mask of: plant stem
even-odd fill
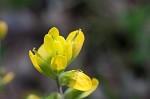
[[[56,81],[59,93],[61,94],[61,99],[64,99],[62,87],[59,82],[59,78],[58,80],[59,76],[58,78],[57,76]]]

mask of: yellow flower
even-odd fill
[[[53,27],[53,28],[49,30],[48,34],[46,34],[44,38],[44,42],[38,50],[39,51],[35,51],[34,49],[34,55],[30,49],[29,54],[29,55],[32,62],[35,68],[40,72],[48,76],[49,69],[55,73],[57,75],[61,73],[67,66],[77,55],[80,51],[84,41],[84,35],[82,31],[81,30],[77,30],[73,32],[70,33],[66,40],[65,39],[65,38],[59,35],[59,30],[55,27]],[[50,76],[52,75],[54,74],[50,74]],[[47,72],[44,71],[48,70],[47,71]]]
[[[59,78],[61,85],[66,85],[72,88],[83,91],[89,90],[92,86],[92,82],[90,78],[91,77],[89,77],[81,71],[79,70],[70,70],[72,71],[63,72],[65,73],[61,74]]]
[[[6,36],[8,29],[7,23],[3,21],[0,21],[0,39],[2,39]]]
[[[34,94],[30,94],[29,97],[28,95],[26,99],[42,99],[42,98]]]
[[[2,83],[6,85],[7,84],[12,81],[14,77],[14,73],[12,72],[10,72],[6,74],[2,79]]]
[[[67,99],[82,99],[88,96],[95,91],[98,86],[99,82],[96,78],[93,78],[92,81],[92,87],[89,89],[85,91],[75,90],[77,89],[72,88],[68,88],[64,94],[64,98]]]

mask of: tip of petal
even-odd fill
[[[94,85],[98,85],[99,83],[99,82],[96,78],[92,78],[92,84]]]
[[[92,81],[92,87],[88,90],[84,92],[84,93],[80,95],[80,98],[84,98],[88,96],[93,92],[95,91],[99,84],[99,81],[95,78],[93,78]]]
[[[59,30],[55,27],[54,27],[50,29],[48,33],[49,34],[54,38],[56,39],[59,35]]]
[[[31,52],[33,51],[29,50],[29,56],[31,60],[31,61],[36,69],[40,72],[42,72],[42,71],[37,62],[35,57],[37,57]]]
[[[58,28],[54,27],[50,28],[53,29],[58,30]]]
[[[29,56],[32,56],[33,54],[31,50],[29,50]]]

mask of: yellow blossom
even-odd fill
[[[42,98],[34,94],[30,94],[26,99],[42,99]]]
[[[7,73],[2,79],[2,83],[4,84],[7,84],[12,81],[14,77],[14,73],[12,72]]]
[[[44,42],[38,50],[38,51],[33,50],[34,54],[30,49],[29,54],[30,58],[34,66],[37,70],[43,74],[48,75],[49,72],[50,76],[54,74],[51,74],[49,71],[49,70],[54,72],[56,76],[57,75],[60,74],[67,66],[77,55],[80,51],[82,47],[84,40],[84,35],[82,31],[81,30],[77,30],[73,32],[70,33],[66,40],[65,39],[65,38],[59,35],[59,30],[55,27],[54,27],[49,30],[49,32],[44,37]],[[47,69],[47,73],[46,71]]]
[[[60,78],[59,78],[62,85],[66,85],[72,88],[83,91],[89,90],[92,86],[92,82],[90,78],[91,77],[89,77],[81,71],[79,70],[73,70],[65,72],[61,75],[60,74]]]
[[[67,90],[64,94],[65,99],[82,99],[88,96],[95,91],[98,86],[99,82],[96,78],[92,78],[92,84],[91,88],[85,91],[75,90],[77,89],[71,88],[67,89]]]
[[[7,23],[3,21],[0,21],[0,39],[2,39],[6,36],[8,29]]]

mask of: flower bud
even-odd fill
[[[92,83],[90,77],[89,77],[81,71],[79,70],[70,70],[72,71],[68,71],[61,74],[59,80],[61,84],[62,85],[66,85],[70,87],[78,90],[85,91],[91,88],[92,87]]]
[[[0,39],[2,39],[6,36],[8,29],[7,23],[3,21],[0,21]]]
[[[14,77],[14,73],[12,72],[7,73],[3,78],[2,81],[3,84],[7,84],[12,81]]]
[[[67,99],[82,99],[88,96],[95,91],[98,86],[99,82],[96,78],[92,78],[92,87],[89,89],[85,91],[82,91],[71,88],[69,88],[65,91],[64,98]]]
[[[74,59],[79,53],[81,49],[84,42],[84,35],[82,31],[81,30],[81,29],[74,31],[69,34],[66,40],[69,44],[70,41],[72,45],[72,59]]]
[[[30,94],[29,97],[28,95],[26,99],[42,99],[42,98],[34,94]]]

